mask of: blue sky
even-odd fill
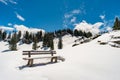
[[[76,24],[82,22],[84,19],[87,23],[94,24],[97,22],[103,22],[104,24],[103,28],[104,27],[110,27],[113,25],[114,19],[117,15],[119,18],[120,14],[120,10],[119,6],[120,0],[0,0],[0,26],[4,26],[13,27],[15,24],[20,25],[24,25],[30,28],[39,28],[44,29],[47,31],[52,31],[65,28],[74,28],[74,24]]]

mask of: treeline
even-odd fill
[[[47,32],[43,34],[43,32],[41,31],[35,33],[31,33],[27,31],[23,34],[22,35],[21,31],[10,33],[8,34],[7,32],[0,30],[0,40],[3,41],[1,40],[6,41],[8,41],[9,45],[9,49],[12,50],[17,50],[17,44],[20,40],[21,44],[29,44],[33,43],[32,49],[33,48],[35,51],[39,46],[36,44],[42,41],[43,42],[42,47],[42,48],[49,47],[50,47],[51,50],[54,50],[54,38],[58,38],[58,49],[62,49],[63,48],[62,37],[65,35],[70,34],[72,36],[76,36],[76,37],[80,36],[84,36],[88,38],[92,36],[93,35],[89,32],[90,33],[81,32],[83,31],[74,30],[67,28],[69,29],[56,30],[58,31],[51,32]]]
[[[76,37],[81,36],[83,36],[87,38],[88,38],[92,37],[92,33],[90,32],[84,32],[80,30],[75,29],[74,32],[74,36],[78,36]]]

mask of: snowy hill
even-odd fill
[[[33,67],[25,67],[25,66],[27,62],[22,59],[23,58],[22,51],[25,50],[31,50],[31,45],[33,44],[27,45],[29,44],[19,45],[18,43],[18,51],[9,51],[8,48],[8,43],[4,42],[0,42],[1,46],[0,51],[0,80],[120,80],[120,75],[119,77],[120,71],[120,49],[115,47],[112,47],[110,46],[111,42],[115,41],[115,40],[119,41],[120,33],[120,31],[113,31],[115,32],[107,33],[88,43],[83,44],[73,47],[72,46],[77,38],[76,37],[72,37],[69,35],[67,35],[63,37],[64,43],[64,48],[60,50],[56,48],[54,49],[57,51],[57,55],[63,56],[65,59],[65,61],[52,64],[35,66]],[[104,45],[100,45],[99,42],[106,42],[109,44]],[[55,39],[54,42],[57,43],[58,39]],[[39,43],[40,46],[43,43]]]

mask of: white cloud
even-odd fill
[[[114,21],[113,19],[109,20],[108,21],[105,17],[107,16],[104,14],[99,16],[100,17],[104,24],[103,23],[103,28],[101,28],[101,31],[105,32],[103,31],[109,31],[107,32],[112,31],[112,28]]]
[[[79,14],[81,11],[78,9],[74,10],[71,12],[74,14]]]
[[[73,14],[66,14],[64,15],[65,19],[69,18],[73,16]]]
[[[0,2],[4,3],[6,6],[8,4],[6,0],[0,0]]]
[[[8,26],[12,26],[12,23],[8,23]]]
[[[74,16],[75,15],[79,14],[80,12],[80,10],[76,9],[74,10],[73,10],[67,13],[65,13],[64,17],[66,18],[70,18]]]
[[[16,12],[15,13],[17,18],[22,21],[25,21],[25,19],[20,15]]]
[[[99,17],[103,20],[105,19],[105,13],[104,15],[100,15]]]
[[[69,25],[74,25],[72,24],[76,22],[76,20],[77,17],[76,16],[81,13],[82,13],[80,9],[75,9],[71,11],[64,14],[64,18],[63,25],[65,28]]]
[[[98,34],[100,31],[99,27],[100,28],[103,24],[102,22],[97,22],[94,24],[87,23],[87,22],[83,20],[83,21],[77,24],[76,24],[74,29],[81,30],[84,32],[90,32],[94,35]]]
[[[71,19],[71,23],[77,22],[76,21],[76,17],[74,17]]]
[[[17,4],[18,3],[12,0],[9,0],[9,2],[13,4]]]
[[[17,2],[13,0],[0,0],[0,2],[4,3],[2,4],[8,5],[9,3],[13,4],[17,4]]]

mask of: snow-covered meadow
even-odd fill
[[[90,42],[78,45],[74,47],[71,46],[74,44],[75,37],[66,36],[63,38],[64,42],[64,48],[60,50],[59,50],[55,48],[57,55],[63,56],[65,59],[64,63],[60,61],[57,63],[42,65],[41,65],[30,67],[25,66],[27,62],[21,58],[25,57],[22,55],[22,51],[25,50],[30,50],[32,49],[32,45],[28,45],[24,44],[25,45],[19,45],[18,43],[18,51],[9,51],[8,44],[7,42],[0,42],[0,65],[0,80],[120,80],[120,48],[111,47],[110,45],[110,41],[112,41],[111,36],[118,36],[120,35],[120,31],[116,31],[116,32],[107,33]],[[109,43],[105,45],[101,45],[97,42],[100,41],[106,42],[105,41],[109,42]],[[53,40],[56,41],[57,44],[57,40]]]

